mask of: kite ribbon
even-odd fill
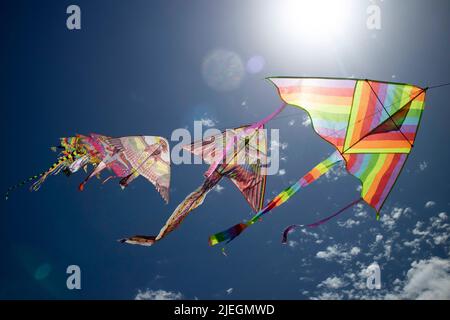
[[[222,232],[213,235],[209,237],[209,244],[213,246],[224,241],[230,242],[231,241],[240,234],[248,227],[261,219],[261,217],[275,208],[281,205],[302,188],[305,187],[316,180],[321,176],[327,172],[334,166],[343,160],[339,152],[336,151],[329,157],[320,163],[291,186],[287,188],[269,202],[265,207],[252,217],[252,219],[246,222],[242,222]]]
[[[205,176],[208,177],[214,172],[219,165],[226,157],[228,153],[230,148],[234,145],[235,141],[236,141],[245,136],[250,134],[252,130],[258,129],[264,126],[268,122],[278,115],[278,114],[282,112],[287,105],[288,104],[284,103],[273,112],[263,119],[249,126],[238,135],[234,137],[236,138],[229,142],[224,149],[221,158],[214,161],[209,168],[205,173]]]
[[[327,217],[313,223],[305,225],[299,225],[297,224],[291,225],[284,230],[282,239],[282,243],[285,244],[287,243],[287,238],[289,234],[290,233],[295,229],[299,227],[308,227],[312,228],[317,227],[325,223],[343,212],[362,201],[363,201],[363,198],[359,198],[346,206],[335,213]]]

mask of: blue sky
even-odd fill
[[[429,86],[450,81],[450,5],[447,0],[423,1],[346,1],[331,9],[303,7],[303,11],[313,10],[316,18],[308,20],[310,25],[298,24],[294,10],[273,1],[4,1],[0,4],[2,37],[1,66],[1,130],[3,138],[3,189],[50,166],[56,156],[49,150],[62,136],[94,132],[112,136],[157,135],[169,138],[175,128],[193,128],[193,120],[210,119],[218,128],[237,127],[263,118],[281,104],[273,86],[264,79],[269,76],[318,76],[367,78]],[[140,178],[123,191],[115,184],[90,183],[82,194],[76,188],[84,175],[51,177],[36,194],[22,188],[1,204],[1,230],[0,299],[131,299],[135,298],[240,299],[386,298],[450,298],[450,282],[448,196],[450,173],[446,170],[450,156],[448,145],[449,87],[429,91],[415,147],[382,212],[382,219],[376,222],[374,211],[367,206],[354,208],[319,229],[294,232],[287,247],[280,244],[282,229],[293,223],[308,223],[331,213],[358,197],[358,180],[338,169],[306,189],[227,246],[228,257],[206,243],[208,236],[250,216],[249,206],[229,181],[221,183],[223,190],[209,194],[204,204],[188,217],[180,228],[152,248],[125,246],[114,240],[134,234],[155,234],[178,203],[202,182],[206,165],[180,165],[172,167],[171,202],[166,206],[152,186]],[[306,113],[291,107],[268,126],[280,131],[283,174],[268,177],[266,199],[270,199],[333,151],[305,122]],[[382,290],[366,290],[363,269],[376,260],[381,268]],[[72,3],[81,6],[82,30],[70,31],[66,28],[66,7]],[[73,264],[81,266],[82,290],[66,289],[66,267]],[[374,3],[381,7],[381,30],[369,30],[366,25],[368,6]],[[234,59],[226,59],[229,68],[207,67],[206,60],[218,50],[233,53]],[[216,79],[211,72],[222,73],[231,72],[232,78]],[[334,20],[329,34],[321,27]]]

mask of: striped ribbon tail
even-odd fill
[[[297,228],[305,227],[314,228],[319,226],[327,222],[333,218],[339,215],[348,209],[364,200],[361,198],[359,198],[338,211],[327,217],[310,224],[302,225],[297,224],[291,225],[286,228],[283,233],[282,239],[282,243],[285,244],[287,243],[287,239],[289,234]]]
[[[321,176],[327,172],[334,166],[343,160],[339,152],[336,151],[329,157],[320,163],[291,186],[287,188],[269,202],[265,207],[252,217],[252,219],[246,222],[242,222],[222,232],[213,235],[209,237],[209,244],[212,246],[225,241],[228,243],[241,234],[246,228],[260,220],[261,220],[262,216],[279,206],[280,206],[289,199],[302,188],[317,180]]]

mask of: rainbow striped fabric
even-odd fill
[[[277,87],[280,97],[284,102],[305,110],[310,116],[313,128],[319,136],[333,145],[339,152],[320,164],[296,183],[282,192],[248,222],[239,224],[223,232],[210,237],[210,244],[214,245],[223,241],[230,241],[266,213],[282,204],[302,187],[318,178],[323,172],[324,168],[329,168],[324,162],[339,158],[344,160],[348,171],[362,182],[361,198],[376,210],[377,216],[402,169],[414,143],[424,105],[426,89],[407,84],[393,83],[359,79],[313,78],[294,78],[282,77],[269,79]]]

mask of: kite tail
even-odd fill
[[[281,193],[274,198],[261,210],[253,216],[251,220],[237,224],[230,228],[222,232],[213,235],[209,237],[209,244],[212,246],[225,241],[228,243],[242,233],[246,228],[260,220],[261,220],[262,216],[269,212],[273,209],[281,205],[289,199],[302,188],[317,180],[321,176],[327,172],[334,166],[342,161],[342,158],[338,152],[334,152],[330,157],[320,163],[295,183],[281,192]]]
[[[32,184],[30,188],[30,190],[34,191],[38,191],[43,182],[44,182],[49,175],[55,175],[59,173],[62,169],[66,167],[66,165],[65,161],[67,160],[65,156],[55,163],[54,163],[52,167],[44,173],[40,175],[39,179]]]
[[[156,237],[152,236],[137,235],[132,237],[120,239],[119,238],[118,242],[123,243],[133,244],[138,245],[145,246],[149,246],[153,245],[156,241]]]
[[[30,190],[37,191],[42,183],[44,182],[48,175],[52,174],[56,174],[60,172],[65,166],[65,161],[66,161],[68,157],[61,157],[58,161],[53,164],[48,170],[41,173],[37,175],[32,176],[27,179],[24,180],[19,183],[8,188],[7,192],[5,194],[5,200],[8,200],[9,198],[10,193],[16,189],[23,186],[24,185],[33,181],[35,181],[30,188]]]
[[[84,188],[87,182],[94,176],[100,174],[100,172],[104,170],[107,166],[104,161],[101,161],[92,171],[80,184],[78,188],[80,192],[81,191],[84,191]]]
[[[81,155],[81,154],[75,151],[71,153],[59,158],[48,170],[24,180],[18,184],[10,187],[5,194],[5,199],[8,200],[9,198],[9,194],[14,190],[30,182],[35,181],[30,188],[31,191],[37,191],[49,175],[55,175],[68,167],[67,160],[73,160]]]
[[[206,196],[217,184],[223,176],[217,173],[216,174],[205,180],[203,184],[190,194],[178,205],[159,232],[157,236],[135,236],[118,240],[122,243],[134,244],[146,246],[150,246],[163,238],[178,227],[181,223],[189,214],[193,210],[202,204]]]
[[[346,206],[335,213],[327,217],[310,224],[302,225],[297,224],[291,225],[286,228],[283,233],[282,239],[282,243],[285,244],[287,243],[287,238],[288,236],[294,229],[304,227],[314,228],[319,226],[327,222],[333,218],[339,215],[348,209],[364,200],[361,198],[359,198]]]
[[[249,225],[250,224],[244,223],[239,223],[228,229],[224,231],[211,236],[209,238],[208,242],[210,246],[213,246],[224,241],[227,241],[227,243],[231,241],[242,233]]]
[[[24,180],[19,183],[8,188],[7,192],[5,194],[5,200],[8,200],[9,198],[10,193],[16,189],[41,177],[46,173],[44,172],[37,175],[29,177],[29,178]]]

